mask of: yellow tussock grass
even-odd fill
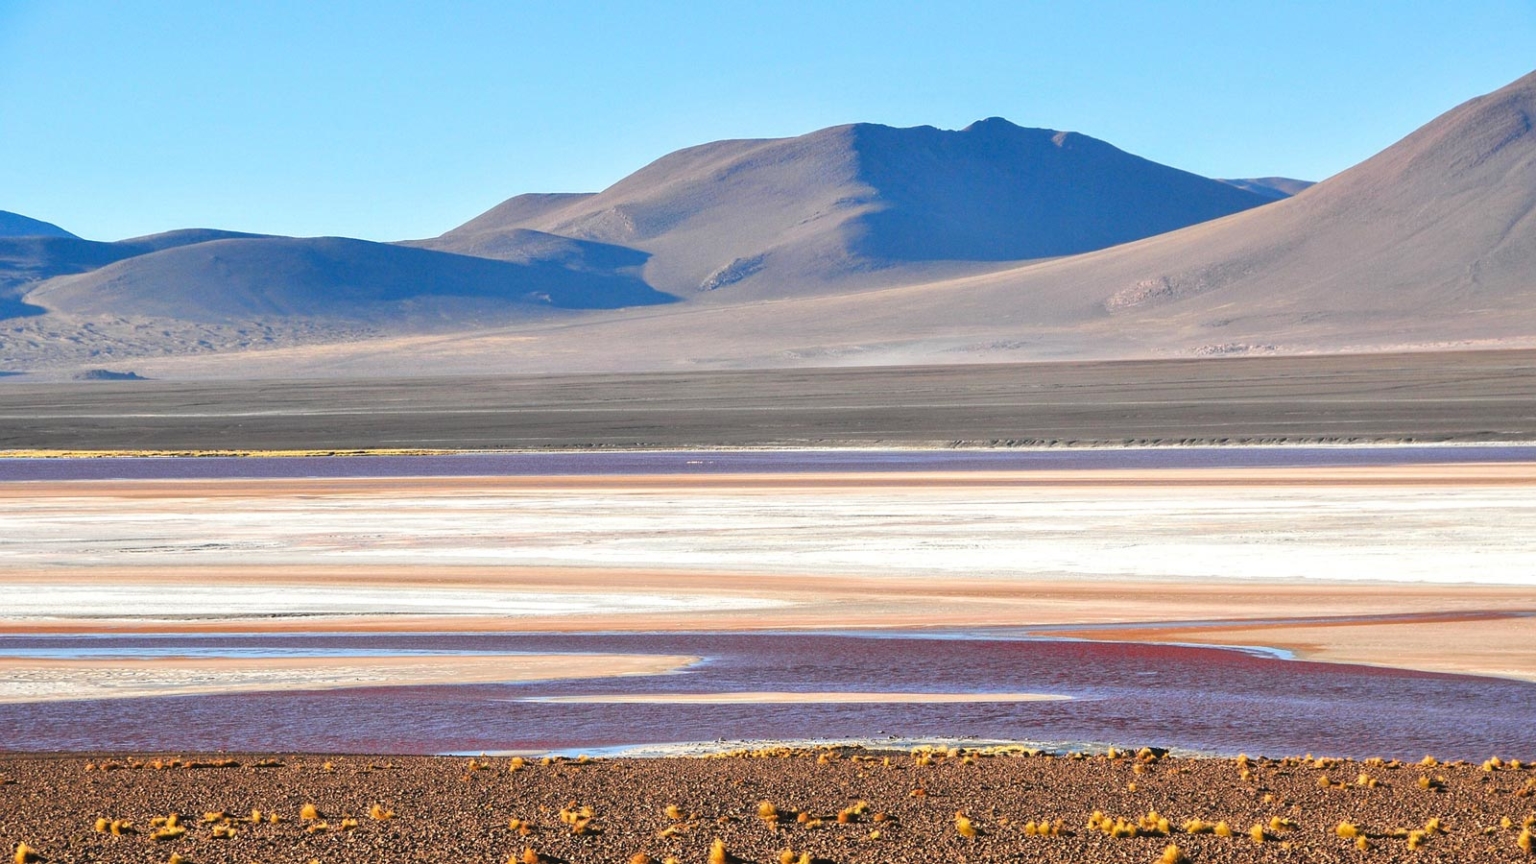
[[[956,830],[960,835],[969,839],[975,838],[978,832],[972,820],[965,815],[962,811],[957,811],[954,818]]]

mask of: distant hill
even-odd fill
[[[215,239],[261,236],[213,229],[187,229],[115,242],[88,241],[69,234],[0,237],[0,319],[43,314],[47,310],[19,299],[38,283],[54,277],[88,272],[115,262],[167,248]]]
[[[53,224],[11,212],[0,210],[0,237],[76,237],[73,234]]]
[[[651,285],[684,297],[718,291],[730,300],[824,292],[845,284],[911,281],[945,263],[1018,261],[1074,254],[1122,243],[1259,206],[1270,198],[1136,157],[1086,135],[1020,127],[995,117],[958,131],[859,124],[835,127],[793,138],[719,141],[670,153],[598,194],[518,196],[423,246],[481,255],[505,238],[529,230],[639,250],[650,256],[642,272]]]
[[[522,264],[344,238],[242,237],[171,246],[125,259],[79,275],[54,278],[25,296],[26,302],[68,314],[154,317],[204,322],[232,322],[289,317],[355,319],[409,324],[412,318],[466,317],[471,323],[480,314],[528,312],[551,309],[594,309],[668,302],[674,299],[622,274],[580,272],[549,262]]]
[[[1276,200],[1293,196],[1316,184],[1316,182],[1282,177],[1264,177],[1258,178],[1223,179],[1219,182],[1226,183],[1272,200]]]

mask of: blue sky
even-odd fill
[[[958,128],[987,115],[1093,135],[1139,155],[1210,176],[1284,175],[1318,179],[1355,164],[1460,101],[1501,86],[1536,68],[1536,1],[1449,3],[866,2],[456,2],[93,2],[0,0],[0,208],[52,221],[85,236],[105,240],[188,226],[391,240],[434,235],[519,192],[597,190],[673,149],[720,138],[784,136],[851,121]]]

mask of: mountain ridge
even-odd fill
[[[74,234],[54,224],[9,211],[0,210],[0,237],[53,237],[76,238]]]

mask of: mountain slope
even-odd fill
[[[415,318],[486,314],[530,314],[547,309],[590,309],[668,302],[672,300],[631,277],[606,273],[579,273],[551,263],[520,264],[344,238],[257,237],[216,240],[172,247],[128,258],[87,273],[50,280],[26,295],[25,301],[55,311],[78,315],[144,316],[206,322],[232,322],[283,317],[372,321],[407,326]]]
[[[12,212],[0,210],[0,237],[35,237],[40,236],[73,238],[75,235],[53,224]]]
[[[502,236],[526,229],[640,250],[650,255],[643,272],[650,284],[685,297],[729,288],[729,300],[821,293],[852,285],[916,281],[935,272],[968,272],[996,268],[944,263],[1017,261],[1078,253],[1156,234],[1264,204],[1266,197],[1133,156],[1085,135],[1019,127],[995,117],[958,131],[859,124],[835,127],[793,138],[721,141],[670,153],[596,195],[519,196],[439,238],[420,242],[430,248],[474,254]]]

